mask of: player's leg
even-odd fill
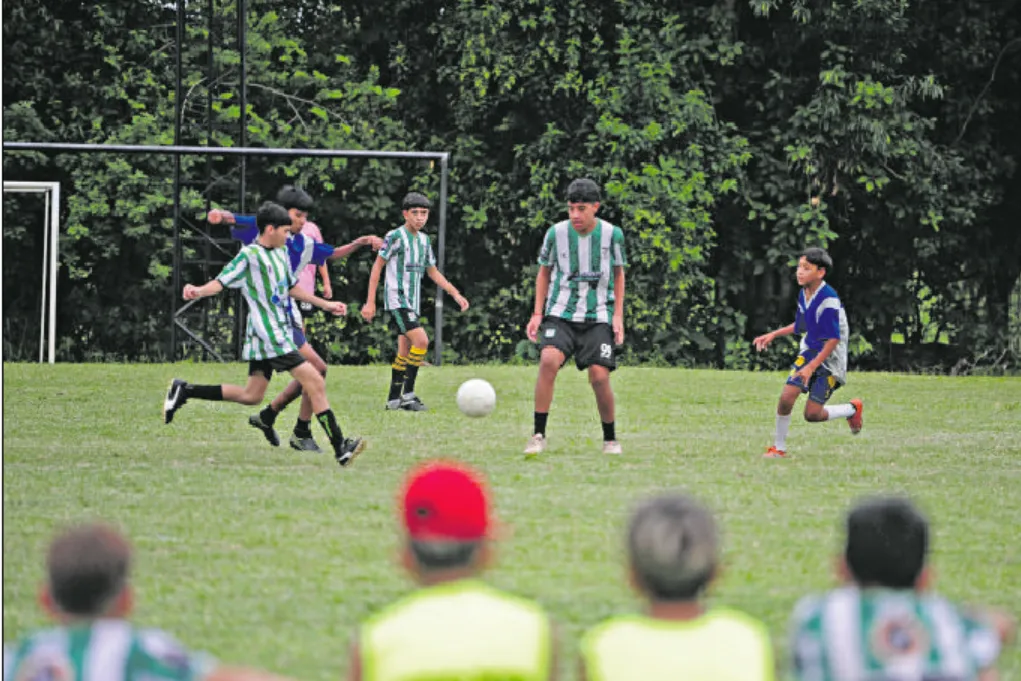
[[[173,379],[168,389],[164,402],[164,416],[166,425],[172,421],[175,413],[190,399],[197,399],[211,401],[227,401],[250,405],[259,403],[262,399],[272,373],[272,369],[260,362],[251,362],[249,366],[249,380],[245,387],[230,384],[210,385],[202,385],[190,384],[181,379]]]
[[[429,343],[428,335],[416,320],[413,324],[409,322],[406,338],[410,345],[407,358],[407,366],[404,379],[403,390],[400,400],[400,408],[409,411],[426,411],[426,407],[415,393],[415,387],[418,371],[425,358]]]
[[[581,370],[587,369],[590,383],[594,392],[602,425],[603,439],[603,453],[612,454],[619,454],[623,452],[615,433],[615,399],[610,380],[610,374],[616,367],[612,328],[609,324],[597,323],[576,328],[577,348],[575,356],[577,367]]]
[[[566,322],[552,317],[547,317],[540,326],[539,335],[540,351],[539,368],[534,393],[534,423],[533,434],[526,447],[525,454],[538,454],[546,449],[546,430],[549,412],[553,398],[556,377],[560,369],[574,351],[574,337],[572,329]]]
[[[846,419],[854,435],[861,431],[862,424],[862,413],[863,407],[861,399],[853,399],[848,403],[826,406],[832,395],[840,386],[835,377],[824,371],[819,371],[813,377],[803,418],[810,422],[823,422],[839,418]]]
[[[326,394],[325,381],[321,374],[309,363],[296,353],[292,353],[297,359],[297,363],[293,364],[289,369],[293,377],[301,383],[303,392],[309,396],[316,419],[326,434],[333,448],[336,460],[342,466],[346,466],[364,449],[365,443],[361,438],[344,438],[343,433],[329,404]]]
[[[764,456],[768,458],[782,458],[786,456],[786,438],[788,434],[792,418],[792,412],[798,398],[804,389],[792,372],[792,376],[788,378],[787,383],[785,384],[778,402],[775,420],[774,444],[769,448]]]
[[[403,393],[408,358],[410,350],[410,342],[406,335],[407,331],[405,317],[401,314],[401,310],[393,310],[390,315],[397,325],[399,331],[397,347],[397,355],[392,365],[391,379],[386,406],[387,411],[400,409],[400,400]]]

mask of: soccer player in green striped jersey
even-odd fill
[[[431,203],[427,197],[417,192],[410,192],[402,200],[404,224],[386,235],[370,275],[367,299],[361,311],[362,317],[368,322],[374,318],[376,310],[375,302],[380,274],[385,270],[385,308],[399,329],[397,357],[392,365],[392,378],[386,406],[387,410],[425,411],[426,407],[415,393],[417,373],[425,358],[429,343],[428,336],[420,321],[421,282],[423,273],[451,296],[463,312],[469,308],[469,301],[439,272],[429,238],[423,231],[429,216]]]
[[[791,657],[795,681],[989,681],[998,678],[995,666],[1002,644],[1011,638],[1014,626],[1010,618],[997,611],[959,608],[929,590],[930,572],[926,564],[929,540],[928,522],[906,498],[880,497],[863,500],[852,509],[846,520],[846,544],[838,568],[845,586],[823,595],[804,598],[796,607],[792,624]]]
[[[189,651],[170,635],[160,630],[136,628],[128,621],[133,605],[133,594],[129,581],[131,550],[128,541],[114,528],[94,523],[71,528],[56,537],[49,547],[46,561],[47,579],[40,593],[40,603],[57,626],[33,633],[3,648],[3,681],[263,681],[284,680],[263,672],[222,666],[211,655]]]
[[[225,385],[194,385],[180,379],[173,379],[164,402],[165,422],[169,424],[176,413],[190,398],[217,401],[229,401],[253,406],[261,402],[274,371],[287,371],[300,382],[303,392],[309,396],[315,416],[332,444],[337,462],[346,467],[365,447],[362,438],[344,438],[327,398],[324,377],[299,352],[293,334],[293,320],[288,298],[309,302],[338,316],[346,313],[345,303],[327,301],[311,294],[297,286],[297,278],[284,247],[290,234],[291,216],[280,204],[266,202],[260,207],[256,217],[259,235],[256,241],[245,246],[214,280],[200,287],[189,285],[184,286],[184,300],[193,300],[218,294],[225,288],[241,289],[249,309],[243,358],[249,361],[249,376],[246,386]]]
[[[527,337],[541,345],[539,373],[535,389],[534,431],[525,449],[525,455],[537,455],[546,449],[546,426],[558,371],[573,354],[578,370],[587,370],[596,399],[603,430],[603,453],[620,454],[622,449],[615,432],[615,404],[609,375],[616,369],[615,347],[623,343],[624,333],[623,310],[626,260],[622,228],[597,218],[601,197],[600,186],[590,179],[576,179],[568,187],[567,198],[569,219],[549,227],[540,253],[533,315],[527,325]]]

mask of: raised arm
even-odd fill
[[[184,300],[193,300],[205,297],[213,296],[219,294],[224,288],[223,284],[218,280],[215,279],[201,286],[197,286],[189,284],[184,285],[183,296]]]

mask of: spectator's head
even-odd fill
[[[799,285],[803,287],[822,280],[833,267],[833,262],[826,250],[818,247],[808,247],[800,255],[796,274]]]
[[[276,198],[276,202],[286,209],[291,219],[291,229],[294,234],[300,232],[314,203],[312,197],[302,189],[292,185],[285,185],[279,191]]]
[[[47,581],[42,590],[41,599],[43,606],[50,614],[59,619],[90,619],[102,617],[124,618],[131,611],[132,597],[128,582],[131,559],[131,549],[127,540],[115,528],[102,524],[94,523],[74,527],[63,532],[52,541],[46,559]]]
[[[419,582],[428,583],[466,577],[481,571],[488,561],[488,541],[492,528],[489,497],[484,480],[477,472],[459,463],[447,462],[430,462],[414,469],[405,482],[401,500],[403,525],[406,537],[403,559],[405,566]]]
[[[431,207],[431,202],[424,194],[417,192],[410,192],[402,199],[402,214],[407,225],[416,231],[421,230],[424,226],[428,219]]]
[[[260,233],[260,239],[267,247],[280,247],[285,244],[291,229],[291,215],[279,204],[267,201],[259,206],[256,216],[256,220]]]
[[[927,580],[926,563],[929,541],[928,521],[908,499],[894,497],[871,497],[858,502],[848,514],[846,522],[846,542],[843,558],[844,578],[863,587],[880,587],[894,589],[909,589],[922,588]]]
[[[715,576],[718,563],[719,540],[716,525],[710,512],[690,496],[679,494],[670,494],[655,497],[644,502],[635,510],[631,518],[627,541],[630,566],[634,585],[651,602],[671,602],[692,601],[698,599]]]
[[[587,230],[594,227],[601,199],[601,191],[599,185],[594,181],[588,178],[580,178],[572,181],[569,186],[566,195],[568,207],[569,218],[573,226],[577,229]]]

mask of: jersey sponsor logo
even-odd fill
[[[599,282],[603,277],[602,272],[576,272],[578,273],[573,273],[567,277],[569,281],[582,282]]]
[[[422,264],[412,263],[405,263],[405,270],[409,272],[423,272],[426,268],[426,266]]]

